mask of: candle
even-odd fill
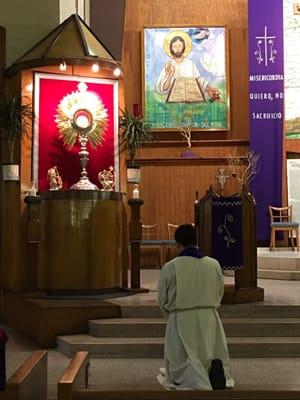
[[[141,116],[141,109],[140,104],[133,104],[133,113],[134,117],[138,118],[139,117]]]
[[[139,188],[137,184],[135,184],[134,187],[132,194],[133,194],[133,199],[139,199]]]

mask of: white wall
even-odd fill
[[[76,13],[89,25],[90,20],[89,15],[90,17],[90,13],[89,0],[60,0],[60,22],[62,22],[72,14]]]
[[[8,66],[32,47],[47,34],[59,24],[59,0],[0,0],[0,25],[4,26],[6,30],[6,65]]]

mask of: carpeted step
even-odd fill
[[[296,280],[296,281],[300,280],[300,271],[295,271],[271,269],[264,269],[260,268],[257,272],[258,278],[264,279],[268,279],[289,280]]]
[[[257,263],[258,269],[270,270],[295,271],[300,271],[300,257],[296,257],[291,251],[291,256],[279,257],[264,256],[258,257]]]
[[[58,349],[64,354],[70,357],[74,355],[77,351],[89,351],[91,357],[100,358],[163,358],[163,338],[98,338],[88,335],[72,335],[70,336],[61,336],[57,338]],[[231,357],[241,357],[245,358],[258,357],[300,357],[300,337],[255,337],[230,337],[228,340],[229,352]]]
[[[300,305],[269,305],[262,303],[234,304],[236,305],[223,305],[218,309],[219,315],[223,318],[243,318],[246,316],[249,318],[255,317],[256,318],[300,318]],[[157,304],[155,305],[131,305],[121,306],[121,316],[124,318],[162,318],[162,314]]]
[[[163,346],[164,338],[99,338],[89,335],[70,335],[68,336],[61,336],[57,337],[58,350],[71,358],[77,351],[88,351],[90,356],[90,357],[105,358],[163,358]]]
[[[269,336],[270,337],[289,337],[287,336],[295,337],[300,336],[300,318],[222,318],[224,329],[227,336],[238,337],[248,336],[259,337]],[[96,337],[109,337],[113,338],[120,337],[163,337],[165,333],[166,321],[162,319],[123,318],[121,319],[117,318],[113,319],[89,320],[89,334]]]
[[[109,319],[89,320],[89,331],[90,335],[97,337],[163,337],[165,333],[166,320],[162,318],[153,319],[155,318],[123,318],[119,319]]]

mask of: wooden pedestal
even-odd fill
[[[39,289],[50,291],[75,291],[109,290],[122,287],[123,237],[123,221],[122,196],[120,192],[82,191],[71,190],[62,192],[47,192],[41,194],[41,235],[37,285]]]
[[[246,288],[236,289],[234,285],[225,285],[224,291],[224,295],[222,299],[222,304],[237,304],[253,302],[257,302],[264,301],[264,289],[259,287]]]

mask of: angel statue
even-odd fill
[[[105,191],[112,191],[114,190],[115,182],[115,176],[114,167],[112,166],[110,166],[107,171],[105,168],[104,170],[99,172],[98,177],[99,181],[103,188],[100,190]]]
[[[62,189],[63,185],[63,182],[61,177],[58,171],[57,166],[54,166],[49,169],[47,174],[49,183],[50,191],[58,190]]]

